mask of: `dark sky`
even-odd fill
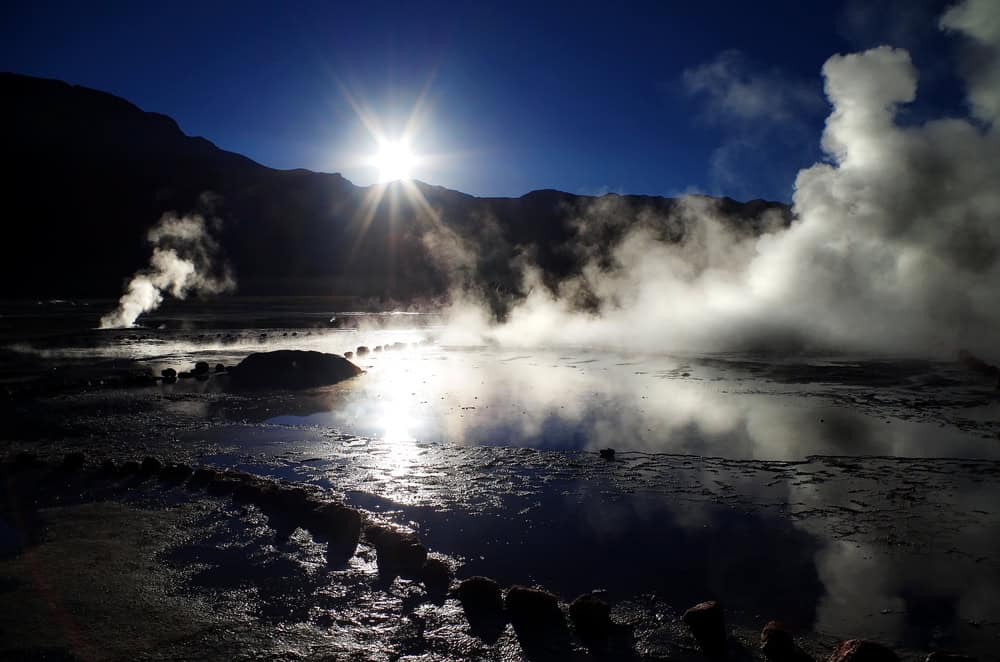
[[[412,174],[422,180],[479,195],[519,195],[537,188],[555,188],[578,193],[606,192],[667,194],[696,191],[747,198],[790,199],[796,171],[820,158],[819,137],[828,107],[822,92],[821,66],[828,56],[885,43],[910,48],[921,74],[921,100],[909,115],[915,119],[958,109],[960,96],[950,74],[955,44],[936,30],[936,18],[947,2],[907,0],[829,2],[701,0],[697,2],[564,3],[499,3],[335,2],[5,3],[0,10],[0,70],[61,79],[115,93],[146,109],[172,115],[187,134],[200,135],[270,166],[341,172],[357,184],[371,184],[377,173],[360,160],[376,147],[347,99],[348,93],[380,119],[384,132],[393,138],[425,88],[427,102],[413,150],[429,156]]]

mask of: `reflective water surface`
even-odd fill
[[[345,383],[303,392],[234,393],[224,377],[140,389],[76,393],[45,401],[43,418],[27,410],[9,415],[66,423],[47,438],[70,433],[110,453],[156,453],[320,485],[347,496],[355,505],[416,527],[429,547],[461,562],[459,575],[488,574],[505,583],[541,583],[566,599],[598,587],[615,602],[653,593],[677,611],[709,596],[723,600],[737,622],[751,627],[774,617],[824,637],[867,636],[917,651],[954,647],[989,658],[1000,637],[1000,509],[1000,406],[994,380],[970,373],[958,363],[880,357],[636,354],[592,348],[452,347],[433,316],[364,316],[333,327],[324,311],[304,316],[283,309],[253,321],[166,318],[165,328],[4,336],[9,366],[35,365],[133,361],[157,370],[204,360],[232,365],[251,352],[281,347],[338,352],[403,342],[407,346],[354,358],[367,372]],[[596,450],[615,448],[615,460],[603,461]]]

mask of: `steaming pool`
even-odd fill
[[[69,445],[110,457],[157,457],[235,469],[325,487],[358,507],[416,528],[429,548],[455,561],[459,578],[483,573],[505,584],[539,583],[566,599],[595,588],[642,620],[660,623],[709,596],[723,601],[733,625],[751,632],[773,617],[783,620],[819,646],[838,638],[868,636],[914,654],[950,647],[989,658],[1000,637],[1000,564],[994,552],[1000,542],[1000,405],[993,382],[954,363],[880,357],[645,354],[598,348],[520,348],[451,344],[439,320],[430,315],[348,315],[302,304],[214,311],[166,308],[137,329],[99,332],[79,323],[93,314],[64,304],[9,311],[1,319],[6,383],[16,383],[41,368],[69,373],[99,365],[181,368],[200,360],[233,365],[253,351],[283,348],[337,352],[404,342],[407,347],[354,358],[365,374],[334,386],[299,392],[233,393],[223,377],[151,387],[75,390],[6,405],[7,445],[59,449]],[[217,585],[210,586],[214,600],[230,599]],[[602,448],[615,448],[613,462],[597,455]],[[296,612],[296,627],[316,620]]]

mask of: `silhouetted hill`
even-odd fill
[[[357,187],[338,174],[270,169],[243,156],[220,149],[204,138],[186,136],[172,118],[143,110],[113,95],[64,82],[0,73],[0,130],[3,134],[2,183],[4,241],[0,243],[0,298],[118,296],[124,280],[149,259],[146,231],[166,210],[197,211],[202,193],[216,193],[215,214],[224,220],[220,240],[243,294],[329,294],[386,297],[402,300],[441,293],[455,273],[498,292],[517,289],[515,259],[522,254],[536,261],[553,282],[579,269],[585,256],[580,249],[580,229],[574,220],[584,216],[602,217],[594,208],[613,202],[616,222],[596,222],[598,246],[604,246],[645,211],[665,217],[679,204],[675,199],[641,196],[577,196],[553,190],[535,191],[519,198],[478,198],[440,187],[413,182],[424,202],[413,202],[402,184],[389,185],[380,204],[372,210],[373,187]],[[763,201],[741,203],[721,198],[719,206],[748,231],[757,231],[761,213],[774,208],[789,218],[786,206]],[[683,224],[663,223],[662,231],[673,239],[683,235]],[[451,250],[454,259],[441,259],[439,252],[461,245],[478,247],[470,253]],[[438,252],[431,255],[423,238],[434,230]],[[437,221],[430,219],[427,209],[435,210]]]

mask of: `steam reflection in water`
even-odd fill
[[[422,348],[371,355],[358,360],[367,371],[366,375],[295,403],[295,411],[268,419],[271,423],[325,426],[348,433],[397,440],[437,441],[465,445],[511,445],[541,448],[594,450],[601,447],[750,459],[799,459],[812,455],[1000,458],[995,439],[1000,410],[990,391],[947,364],[873,364],[870,376],[853,364],[848,381],[840,364],[813,363],[777,372],[770,363],[664,356],[632,356],[592,351],[514,351],[487,349]]]

